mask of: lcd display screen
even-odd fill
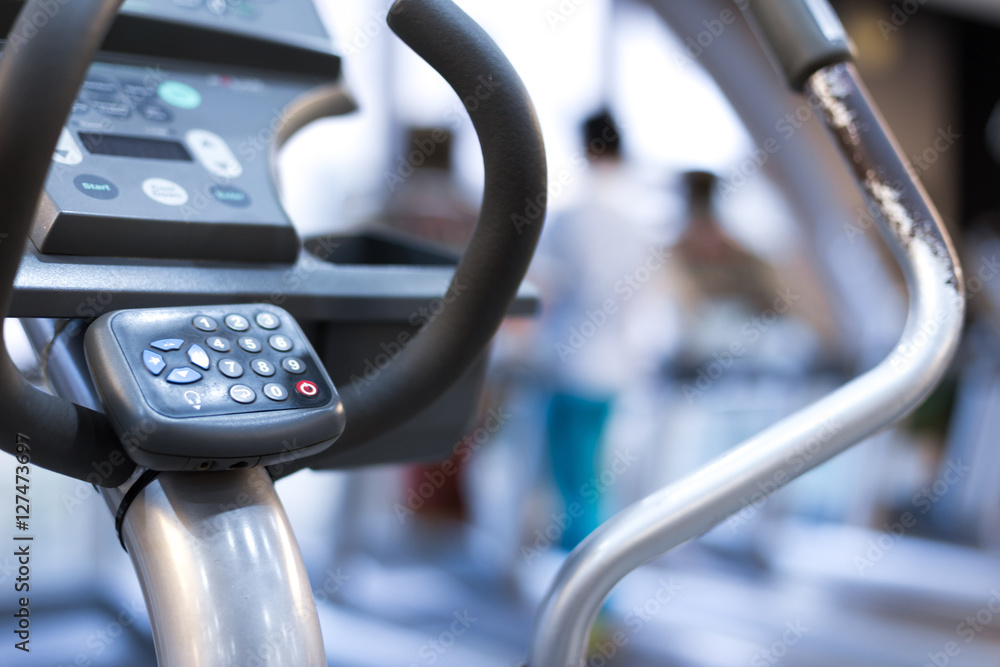
[[[188,161],[192,161],[192,157],[184,145],[176,141],[119,135],[80,132],[79,137],[83,145],[90,153],[96,154],[150,159]]]

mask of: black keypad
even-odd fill
[[[173,322],[148,321],[135,331],[127,327],[127,337],[146,347],[127,355],[137,380],[151,391],[143,391],[148,402],[158,411],[168,416],[179,417],[316,407],[333,396],[333,390],[316,370],[318,366],[308,343],[294,324],[288,327],[278,314],[264,311],[235,312],[207,309],[202,312],[192,310],[185,316],[181,311]],[[295,357],[282,354],[296,349]],[[205,336],[209,331],[221,334]]]

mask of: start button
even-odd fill
[[[89,174],[81,174],[74,178],[73,182],[77,189],[89,196],[97,199],[108,200],[113,199],[118,196],[119,192],[118,188],[110,181],[102,177]]]

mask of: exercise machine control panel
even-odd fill
[[[309,342],[292,317],[283,309],[265,304],[118,311],[102,316],[87,330],[86,349],[92,376],[124,445],[136,463],[157,470],[189,470],[231,468],[285,462],[322,450],[337,438],[344,428],[343,410],[337,392]]]
[[[40,252],[48,254],[264,262],[295,262],[301,242],[278,199],[271,173],[271,144],[287,119],[287,106],[313,86],[305,82],[203,71],[99,62],[92,66],[58,141],[46,186],[46,194],[30,236]]]

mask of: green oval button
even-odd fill
[[[175,107],[182,109],[193,109],[198,107],[201,103],[201,95],[197,90],[190,86],[181,82],[175,81],[165,81],[158,86],[158,96],[167,103]]]

